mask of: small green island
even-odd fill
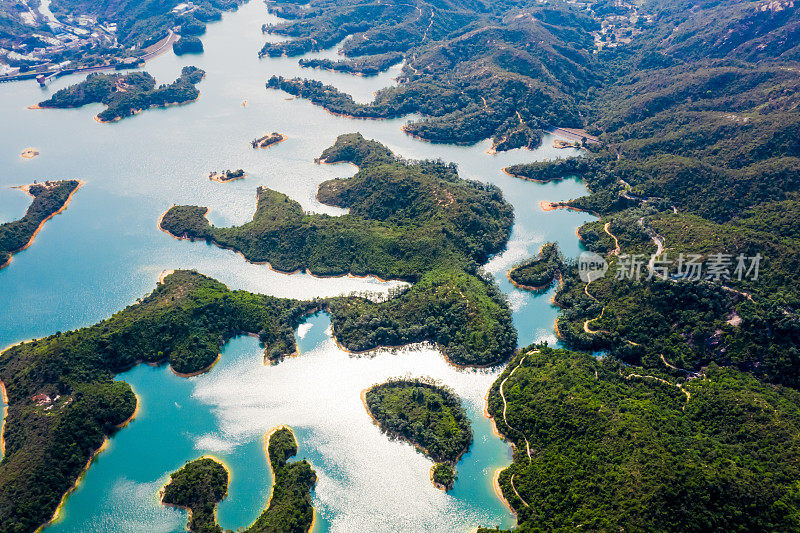
[[[227,494],[229,478],[228,472],[224,465],[212,458],[205,457],[190,462],[176,472],[172,474],[169,481],[163,490],[161,501],[165,504],[186,508],[190,513],[190,518],[188,524],[188,530],[194,533],[222,533],[222,528],[216,524],[215,512],[217,504],[224,499]]]
[[[193,35],[183,34],[181,38],[173,43],[173,50],[176,55],[195,54],[203,53],[204,49],[202,42],[199,38]]]
[[[18,220],[0,224],[0,270],[11,262],[12,255],[30,246],[39,230],[43,227],[44,223],[58,213],[65,209],[74,194],[83,183],[78,180],[63,180],[59,181],[49,181],[16,187],[33,197],[33,201],[22,218]]]
[[[546,243],[541,249],[537,257],[528,260],[514,267],[508,274],[509,279],[517,287],[533,291],[541,291],[549,289],[555,280],[561,278],[565,260],[555,243]]]
[[[254,149],[261,148],[266,148],[272,145],[285,141],[288,137],[286,135],[275,132],[273,132],[251,141],[251,145]]]
[[[362,397],[369,414],[384,432],[391,437],[408,441],[435,462],[431,470],[431,480],[438,489],[450,490],[455,480],[455,465],[472,444],[473,436],[469,420],[457,395],[444,386],[422,379],[408,380],[390,380],[365,390]]]
[[[316,483],[316,475],[307,460],[288,462],[297,452],[297,443],[290,428],[283,427],[275,430],[266,437],[266,448],[273,477],[273,485],[268,507],[244,533],[307,533],[312,527],[314,516],[314,510],[311,504],[310,492]],[[193,533],[222,533],[223,529],[217,524],[215,514],[217,505],[227,494],[229,475],[224,465],[212,458],[204,457],[188,463],[183,468],[172,474],[170,480],[163,490],[162,503],[186,508],[191,512],[187,529]]]
[[[156,80],[148,72],[133,72],[126,74],[104,74],[98,73],[90,74],[84,81],[57,91],[51,98],[31,107],[35,109],[54,108],[73,108],[92,103],[101,103],[109,107],[97,115],[96,119],[100,122],[112,122],[131,116],[145,109],[186,103],[196,100],[200,94],[196,86],[205,75],[205,71],[193,66],[189,66],[182,69],[180,77],[171,84],[156,86]]]
[[[216,181],[222,183],[243,179],[247,176],[246,175],[243,169],[232,170],[228,169],[220,173],[213,171],[209,173],[209,180]]]
[[[299,59],[299,66],[306,68],[315,68],[365,76],[371,76],[376,75],[403,61],[404,55],[398,52],[388,52],[388,53],[336,61],[329,59]]]

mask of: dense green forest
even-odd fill
[[[316,475],[307,460],[288,462],[297,452],[297,444],[291,430],[284,427],[276,430],[267,437],[267,451],[273,476],[273,483],[269,506],[244,533],[305,533],[309,531],[313,522],[314,510],[311,504],[310,493],[316,482]],[[186,464],[183,468],[172,474],[170,481],[164,489],[162,502],[188,508],[192,512],[188,527],[192,533],[222,533],[222,529],[216,522],[215,512],[217,504],[226,496],[229,480],[227,471],[223,465],[211,458],[202,458]]]
[[[167,276],[150,295],[97,325],[15,345],[0,355],[0,378],[7,388],[9,402],[4,431],[6,452],[0,466],[0,520],[10,533],[31,531],[49,519],[62,497],[106,438],[135,412],[136,398],[128,385],[111,378],[141,362],[168,363],[177,373],[190,374],[204,371],[213,365],[224,343],[243,332],[257,335],[265,347],[265,362],[295,352],[294,330],[306,316],[325,307],[332,313],[335,335],[340,327],[349,336],[344,342],[375,349],[397,339],[405,343],[426,340],[439,342],[454,361],[472,365],[500,362],[512,354],[517,341],[505,301],[497,297],[495,285],[464,272],[451,273],[452,279],[438,279],[436,271],[400,296],[380,303],[353,296],[303,302],[226,289],[224,285],[193,271],[178,271]],[[294,485],[310,478],[304,466],[291,466],[285,473]],[[375,337],[370,329],[356,327],[362,323],[377,324],[375,329],[389,333]],[[306,512],[292,513],[292,522],[304,523]],[[296,502],[298,490],[288,490],[285,499]],[[439,298],[447,292],[460,293],[458,298]],[[273,500],[283,513],[285,498]],[[274,518],[264,518],[268,532]],[[440,287],[436,284],[456,283],[454,287]]]
[[[452,464],[448,463],[436,463],[433,467],[431,473],[431,478],[434,485],[445,490],[449,490],[453,488],[454,483],[457,478],[455,470]]]
[[[436,161],[409,162],[394,157],[383,147],[377,148],[358,134],[340,136],[332,149],[321,156],[328,162],[350,161],[358,165],[360,170],[352,178],[331,180],[320,184],[318,195],[319,201],[349,209],[349,215],[335,216],[304,213],[300,205],[283,194],[262,187],[258,189],[258,202],[253,221],[238,227],[222,228],[211,226],[205,218],[206,208],[191,206],[175,206],[162,219],[161,227],[174,235],[206,240],[241,252],[248,260],[260,262],[267,261],[275,268],[284,271],[307,269],[317,275],[372,274],[386,278],[416,280],[423,272],[442,267],[454,268],[484,263],[490,255],[501,250],[508,238],[513,220],[512,210],[496,187],[460,179],[454,165]]]
[[[380,346],[395,346],[424,341],[435,342],[450,362],[460,365],[483,366],[498,364],[510,357],[516,348],[517,337],[506,300],[493,281],[473,273],[443,268],[426,273],[408,291],[400,291],[387,301],[375,303],[365,298],[353,297],[330,299],[326,305],[332,316],[333,331],[337,339],[345,348],[356,352],[374,349]]]
[[[318,307],[314,302],[301,302],[229,290],[221,283],[193,272],[179,271],[166,277],[150,295],[97,325],[19,344],[0,354],[0,379],[5,384],[9,399],[4,431],[6,450],[0,466],[0,522],[8,533],[33,531],[52,516],[62,496],[74,482],[105,438],[134,413],[137,400],[128,384],[111,379],[140,362],[169,363],[176,372],[191,373],[205,370],[215,361],[223,344],[231,338],[244,332],[256,334],[266,346],[266,356],[295,352],[294,332],[301,319]]]
[[[595,358],[585,354],[534,346],[520,352],[490,390],[489,411],[499,428],[515,445],[513,464],[499,475],[503,494],[518,513],[519,531],[568,530],[609,531],[791,531],[799,528],[797,484],[800,453],[800,393],[787,387],[765,385],[746,373],[710,365],[699,378],[686,380],[619,364],[612,358]]]
[[[552,285],[554,281],[562,276],[561,271],[565,260],[555,243],[546,243],[540,251],[537,257],[514,267],[508,275],[513,284],[518,287],[534,291],[540,291],[549,289]]]
[[[800,243],[795,229],[800,218],[800,142],[797,133],[800,123],[796,112],[800,83],[797,40],[789,37],[798,23],[798,10],[787,4],[766,5],[749,2],[700,2],[688,11],[684,3],[670,0],[650,0],[641,9],[654,17],[628,44],[602,50],[597,56],[597,70],[605,73],[603,82],[587,94],[582,107],[589,132],[600,136],[601,145],[590,146],[583,157],[519,165],[506,169],[511,175],[546,182],[576,175],[584,179],[592,194],[562,204],[597,214],[601,219],[578,230],[587,248],[605,256],[610,265],[607,275],[587,286],[577,278],[574,264],[555,300],[562,308],[557,331],[568,346],[581,349],[600,349],[629,363],[665,370],[668,364],[694,372],[713,362],[746,370],[765,381],[800,387],[800,295],[797,282],[800,269]],[[665,255],[654,259],[674,262],[695,254],[706,264],[715,257],[728,260],[721,277],[713,278],[706,270],[698,282],[654,275],[646,264],[661,246]],[[619,278],[620,270],[637,254],[642,258],[643,283]],[[736,275],[738,256],[760,257],[758,277]]]
[[[224,499],[227,493],[229,478],[227,470],[222,464],[211,458],[206,457],[189,462],[183,467],[171,475],[170,480],[163,490],[161,501],[166,504],[187,508],[190,512],[190,519],[187,528],[193,533],[222,533],[222,529],[216,522],[215,512],[217,504]]]
[[[193,53],[202,53],[204,50],[202,42],[199,38],[191,35],[183,35],[181,38],[173,43],[173,50],[176,55],[181,55]]]
[[[110,122],[131,116],[143,109],[186,103],[197,99],[200,91],[194,86],[201,81],[206,73],[202,70],[192,66],[183,68],[180,77],[169,85],[163,84],[157,87],[155,78],[146,72],[132,72],[128,74],[108,74],[92,73],[83,81],[58,91],[49,99],[38,103],[39,108],[68,108],[79,107],[91,103],[104,103],[108,108],[96,116],[100,122]]]
[[[71,196],[80,186],[80,182],[76,180],[61,180],[34,184],[26,187],[26,191],[34,198],[22,219],[0,224],[0,268],[7,266],[11,260],[13,254],[28,246],[38,230],[46,220],[65,207]]]
[[[309,531],[313,522],[314,510],[311,504],[310,492],[313,488],[317,479],[316,474],[306,460],[288,462],[288,459],[296,455],[298,447],[293,432],[288,428],[284,427],[276,430],[269,436],[267,445],[269,458],[274,480],[269,506],[246,532],[251,533],[305,533]]]
[[[302,59],[298,61],[301,67],[322,69],[363,75],[367,76],[374,75],[386,70],[392,66],[403,61],[403,55],[398,52],[388,52],[388,53],[352,59],[336,61],[328,59]]]
[[[330,180],[319,187],[318,200],[349,209],[349,214],[337,217],[304,213],[299,204],[279,192],[258,188],[258,206],[252,222],[234,228],[217,228],[208,223],[204,206],[174,206],[162,217],[161,228],[176,236],[204,240],[239,251],[250,261],[267,261],[275,268],[285,271],[306,269],[318,275],[368,274],[417,282],[410,290],[387,302],[375,303],[360,297],[328,301],[337,338],[346,348],[356,351],[429,340],[438,343],[452,362],[469,365],[495,364],[511,356],[517,342],[506,301],[492,280],[485,279],[476,267],[505,246],[512,223],[512,211],[497,188],[458,178],[455,166],[436,161],[409,162],[397,158],[382,144],[364,139],[360,134],[341,135],[334,146],[324,151],[321,159],[329,163],[347,161],[360,166],[353,178]]]
[[[454,480],[454,466],[468,449],[472,443],[473,436],[469,421],[458,397],[454,392],[443,386],[430,381],[402,379],[389,381],[372,387],[366,391],[364,397],[366,406],[383,431],[391,437],[410,442],[437,463],[447,463],[435,466],[433,481],[450,488]]]

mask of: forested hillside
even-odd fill
[[[711,365],[702,378],[687,380],[619,364],[611,358],[597,359],[586,354],[537,346],[522,350],[494,385],[489,395],[489,410],[499,428],[515,445],[513,464],[499,475],[503,494],[518,512],[519,531],[791,531],[799,527],[797,486],[799,453],[800,393],[787,387],[765,385],[743,372]]]

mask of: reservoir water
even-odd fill
[[[542,211],[538,202],[564,200],[586,194],[584,184],[573,180],[543,185],[510,178],[501,169],[511,164],[572,155],[574,150],[555,150],[548,136],[540,148],[489,155],[489,141],[472,146],[432,145],[407,136],[399,129],[410,118],[384,121],[356,120],[334,116],[306,101],[264,87],[269,75],[298,76],[319,79],[368,102],[375,90],[393,84],[400,67],[371,78],[299,68],[296,58],[257,58],[264,40],[260,25],[278,20],[254,0],[210,26],[203,39],[206,51],[198,56],[163,55],[145,66],[162,83],[176,79],[182,66],[195,65],[207,71],[197,103],[151,111],[109,125],[93,121],[102,105],[69,110],[27,110],[54,91],[83,79],[79,76],[61,78],[42,90],[33,81],[0,85],[0,163],[0,223],[21,217],[31,198],[9,187],[48,179],[77,178],[85,182],[66,211],[49,221],[29,249],[18,254],[0,274],[0,346],[93,324],[150,292],[162,270],[194,268],[235,288],[292,298],[345,294],[355,291],[384,292],[398,283],[348,277],[320,279],[305,274],[285,275],[244,261],[239,255],[209,245],[175,240],[155,227],[159,216],[173,204],[209,205],[211,222],[219,225],[240,224],[253,216],[256,186],[267,186],[296,198],[306,210],[336,214],[343,211],[315,201],[316,187],[325,180],[354,174],[352,165],[316,165],[312,161],[342,133],[358,131],[408,158],[439,158],[457,163],[462,177],[498,184],[515,210],[515,225],[508,249],[485,265],[509,297],[522,346],[543,338],[555,343],[552,293],[535,295],[514,289],[505,275],[513,264],[536,253],[544,241],[557,241],[568,256],[581,250],[574,231],[591,216],[569,210]],[[419,345],[355,358],[337,348],[330,335],[329,318],[323,314],[310,318],[297,332],[300,355],[266,367],[256,340],[245,336],[225,345],[220,363],[208,374],[186,379],[175,376],[168,368],[142,365],[116,378],[132,384],[141,405],[135,420],[108,441],[48,532],[184,531],[187,513],[160,505],[157,493],[172,472],[188,461],[209,453],[223,460],[232,472],[230,490],[217,515],[223,528],[248,527],[266,506],[271,480],[264,452],[264,434],[277,425],[291,425],[299,442],[298,458],[308,458],[319,477],[313,496],[317,531],[468,531],[480,525],[511,527],[515,519],[495,495],[491,482],[495,470],[510,463],[509,446],[492,434],[490,422],[483,415],[486,393],[502,368],[478,371],[453,369],[431,346]],[[462,397],[473,425],[476,441],[457,466],[459,479],[447,494],[435,489],[427,479],[431,462],[408,445],[388,440],[371,422],[360,401],[360,391],[391,376],[431,376],[450,386]],[[209,171],[243,167],[249,177],[224,185],[207,179]],[[264,150],[252,150],[249,141],[273,130],[287,135],[289,140]],[[42,154],[30,160],[18,156],[28,146]],[[335,57],[335,49],[303,57]]]

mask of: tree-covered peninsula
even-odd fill
[[[617,531],[792,531],[800,527],[797,509],[800,499],[796,490],[800,461],[800,392],[789,388],[762,384],[747,373],[711,365],[699,377],[689,380],[620,364],[612,358],[598,359],[585,354],[536,346],[521,350],[493,386],[489,398],[489,411],[500,432],[514,444],[514,463],[499,475],[503,494],[519,517],[518,531],[556,530]]]
[[[34,198],[22,219],[0,224],[0,269],[8,265],[13,255],[31,244],[36,234],[46,221],[66,207],[72,196],[80,186],[81,182],[77,180],[64,180],[60,181],[49,181],[18,187]]]
[[[205,240],[239,251],[250,261],[270,263],[272,267],[282,271],[308,270],[317,275],[370,274],[386,278],[417,280],[423,272],[443,267],[454,268],[484,263],[490,255],[502,250],[508,238],[513,220],[512,210],[496,187],[460,179],[454,166],[437,161],[405,161],[392,155],[386,148],[357,134],[339,136],[335,145],[321,155],[326,162],[352,162],[360,167],[353,178],[329,180],[320,185],[317,197],[321,202],[349,209],[349,214],[340,216],[304,213],[300,205],[283,194],[262,187],[258,189],[258,204],[252,221],[239,227],[223,228],[211,226],[204,216],[208,208],[192,206],[174,206],[163,216],[160,226],[173,235]]]
[[[174,206],[161,219],[161,229],[181,238],[202,239],[241,252],[249,261],[268,261],[273,268],[290,272],[305,269],[319,275],[374,275],[416,282],[412,288],[398,297],[378,304],[360,297],[329,300],[335,334],[345,347],[354,351],[427,340],[438,343],[453,363],[470,365],[495,364],[509,357],[515,348],[516,339],[506,301],[493,282],[479,274],[477,267],[506,245],[513,219],[512,211],[497,188],[458,178],[455,167],[438,161],[405,161],[393,155],[386,147],[357,134],[339,136],[335,145],[321,154],[325,162],[352,162],[360,168],[353,178],[331,180],[320,185],[318,197],[321,201],[349,209],[349,214],[337,217],[304,213],[299,204],[280,193],[264,188],[258,188],[258,205],[252,222],[233,228],[212,227],[205,217],[208,208],[193,206]]]
[[[57,334],[11,347],[0,355],[0,378],[6,387],[9,403],[4,426],[5,454],[0,466],[0,522],[8,533],[30,532],[49,520],[63,496],[74,483],[104,439],[135,413],[136,399],[128,383],[113,380],[114,376],[141,362],[168,363],[177,372],[184,374],[200,372],[210,367],[217,358],[222,345],[234,336],[244,333],[256,334],[265,345],[267,357],[295,352],[294,331],[304,316],[316,310],[317,304],[228,290],[223,284],[194,272],[178,271],[166,277],[150,295],[94,326]]]
[[[154,107],[163,107],[195,101],[199,96],[199,90],[195,87],[205,75],[204,71],[196,67],[183,67],[180,77],[170,84],[157,86],[155,78],[146,72],[132,72],[128,74],[105,74],[97,73],[91,74],[82,82],[58,91],[49,99],[38,103],[37,108],[70,108],[79,107],[91,103],[101,103],[109,107],[95,117],[101,122],[110,122],[131,116],[142,110]]]
[[[391,437],[405,440],[413,444],[427,456],[437,463],[432,469],[432,481],[446,489],[451,488],[454,480],[454,466],[471,445],[473,436],[469,420],[457,395],[446,387],[424,380],[404,380],[391,381],[371,387],[364,392],[364,403],[370,414],[384,432]]]
[[[228,472],[224,465],[212,458],[205,457],[190,462],[180,469],[172,474],[169,481],[163,490],[161,501],[166,504],[186,508],[190,513],[188,528],[192,533],[222,533],[222,529],[216,522],[215,512],[217,504],[224,499],[227,493],[229,479]]]
[[[316,483],[316,474],[306,460],[291,462],[287,460],[297,454],[297,444],[291,430],[285,427],[277,429],[267,436],[266,448],[273,477],[273,485],[268,507],[244,533],[307,533],[313,524],[314,509],[311,504],[310,492]],[[225,466],[211,458],[202,458],[188,463],[172,475],[163,492],[162,503],[188,508],[191,514],[187,529],[194,533],[223,533],[222,528],[217,524],[215,514],[217,504],[226,496],[229,479]]]

